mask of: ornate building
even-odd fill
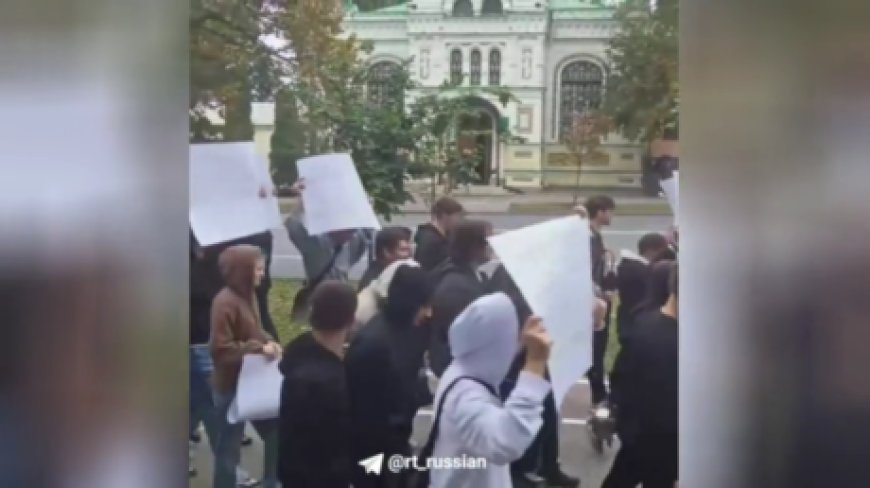
[[[445,80],[461,80],[466,86],[503,86],[509,88],[518,101],[503,106],[487,95],[481,95],[477,101],[479,116],[468,122],[490,134],[473,141],[486,147],[485,162],[478,171],[481,183],[525,187],[574,186],[576,179],[576,166],[562,142],[562,134],[585,109],[599,106],[607,83],[606,42],[616,27],[613,17],[615,0],[412,0],[403,4],[369,12],[360,12],[350,0],[345,7],[345,30],[371,42],[375,47],[368,60],[372,70],[385,74],[405,60],[411,59],[411,72],[420,89],[403,95],[410,101],[421,92],[436,90]],[[580,184],[598,187],[640,187],[640,148],[612,134],[605,143],[606,156],[584,166]],[[368,88],[373,99],[390,95],[376,76]],[[497,134],[507,127],[511,136],[509,142],[500,142]]]

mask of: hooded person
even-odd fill
[[[457,224],[451,236],[448,259],[431,273],[435,289],[432,305],[431,336],[429,354],[430,366],[435,375],[440,377],[451,361],[451,355],[448,343],[448,330],[453,321],[468,305],[488,291],[486,281],[479,267],[490,259],[491,252],[487,239],[492,233],[492,227],[488,222],[476,220],[463,220]]]
[[[419,263],[411,259],[405,259],[393,262],[389,265],[367,286],[360,291],[358,295],[358,304],[356,314],[356,319],[358,328],[367,323],[380,311],[382,304],[387,300],[389,288],[397,270],[403,266],[419,267]]]
[[[431,307],[432,286],[425,271],[416,266],[402,265],[396,271],[389,287],[389,292],[381,311],[355,336],[348,349],[345,364],[351,401],[352,435],[355,459],[365,459],[381,453],[388,457],[395,454],[410,455],[409,442],[417,409],[422,405],[419,380],[428,339],[426,324]],[[395,481],[387,478],[401,478],[403,474],[395,475],[384,469],[379,476],[373,476],[358,466],[353,483],[355,488],[392,486]]]
[[[617,428],[622,444],[608,475],[603,484],[603,488],[633,488],[639,484],[645,488],[671,488],[677,480],[679,461],[679,304],[678,267],[676,262],[661,263],[668,268],[668,298],[659,307],[647,309],[635,318],[637,328],[631,339],[619,352],[613,370],[613,400],[617,410]]]
[[[262,280],[265,273],[265,261],[261,251],[257,246],[243,244],[227,248],[219,256],[218,263],[225,285],[213,300],[211,311],[211,330],[209,346],[214,365],[213,384],[215,406],[220,423],[215,447],[214,488],[234,488],[236,484],[236,471],[239,464],[241,444],[244,433],[244,423],[230,424],[227,419],[227,413],[234,398],[243,359],[246,354],[263,354],[271,358],[278,358],[281,353],[281,348],[268,333],[263,330],[255,290]],[[269,488],[277,486],[277,439],[274,421],[252,422],[265,444],[263,486]]]
[[[550,384],[543,378],[551,342],[538,318],[530,317],[523,329],[522,340],[527,352],[525,365],[509,397],[502,403],[497,392],[520,348],[517,313],[509,297],[502,292],[478,298],[461,313],[449,330],[449,340],[454,359],[441,378],[435,398],[435,419],[430,437],[424,450],[424,456],[430,453],[437,459],[467,459],[479,469],[432,469],[429,474],[429,487],[434,488],[502,488],[512,486],[509,464],[522,456],[541,428],[544,398],[551,392]]]
[[[356,293],[350,285],[336,281],[325,281],[316,287],[311,297],[310,330],[301,334],[287,345],[280,367],[283,378],[280,401],[279,432],[279,479],[286,488],[346,488],[350,485],[353,466],[358,460],[352,457],[349,433],[351,429],[350,405],[344,364],[342,360],[347,333],[353,323],[356,306]]]
[[[431,211],[431,222],[420,225],[415,234],[414,239],[416,246],[414,258],[426,270],[433,270],[447,259],[448,255],[449,242],[448,237],[453,228],[464,215],[464,208],[459,202],[452,198],[444,196],[438,199],[433,205]]]
[[[650,233],[643,236],[638,242],[638,253],[622,249],[620,262],[617,267],[617,287],[620,297],[617,313],[618,335],[621,343],[631,327],[630,315],[643,302],[646,292],[647,283],[654,263],[658,262],[669,249],[669,245],[666,237],[659,233]]]

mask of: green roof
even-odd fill
[[[607,19],[612,17],[615,6],[607,5],[601,0],[551,0],[548,8],[556,13],[557,18]],[[348,17],[369,19],[378,18],[389,18],[404,17],[408,15],[408,2],[367,12],[360,12],[353,3],[353,10],[348,12]],[[619,2],[606,2],[610,4]]]

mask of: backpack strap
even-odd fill
[[[428,438],[419,455],[419,459],[427,459],[431,457],[434,451],[434,445],[438,438],[439,432],[440,421],[445,401],[449,393],[457,383],[463,380],[470,380],[476,382],[482,386],[495,397],[498,398],[498,394],[493,387],[480,379],[470,376],[461,376],[454,379],[445,389],[438,403],[433,422]],[[429,484],[429,471],[422,471],[417,473],[417,478],[415,484],[415,488],[428,488]]]

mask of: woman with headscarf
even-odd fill
[[[550,393],[550,385],[544,377],[551,341],[539,319],[531,316],[522,330],[522,343],[526,350],[525,365],[510,396],[502,403],[497,392],[522,344],[518,335],[517,312],[509,297],[503,293],[495,293],[478,298],[459,315],[449,329],[448,338],[454,359],[441,378],[435,400],[436,410],[432,431],[421,458],[431,455],[436,459],[455,458],[466,459],[482,458],[486,461],[472,469],[432,469],[428,486],[435,488],[500,488],[512,486],[509,464],[522,456],[541,428],[544,398]]]
[[[360,460],[383,452],[388,457],[395,454],[410,455],[409,442],[416,412],[419,407],[418,380],[429,336],[426,323],[431,312],[430,304],[433,288],[426,272],[422,268],[405,264],[398,267],[390,283],[386,299],[380,312],[356,334],[347,352],[346,367],[352,422],[351,436],[355,458]],[[380,476],[368,474],[362,469],[358,469],[353,484],[356,488],[394,486],[397,476],[384,469]]]

